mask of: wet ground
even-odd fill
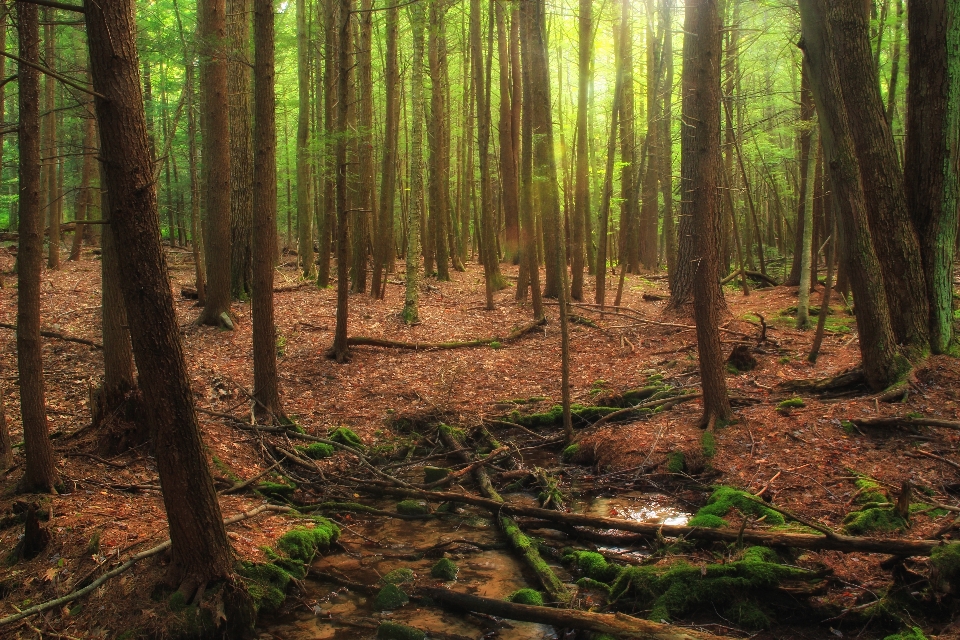
[[[460,567],[457,579],[443,586],[474,595],[502,599],[521,588],[538,586],[532,576],[505,545],[488,512],[466,509],[457,514],[421,520],[403,520],[380,517],[353,517],[341,524],[343,552],[330,554],[315,561],[314,570],[368,585],[380,584],[381,577],[398,568],[407,567],[415,572],[417,585],[440,585],[429,572],[440,557],[448,557]],[[310,577],[304,583],[299,605],[290,618],[266,624],[262,638],[364,640],[375,637],[380,620],[389,620],[424,630],[432,638],[495,638],[499,640],[536,640],[562,637],[553,627],[441,610],[412,602],[394,612],[379,612],[374,609],[371,596]],[[572,499],[572,510],[590,515],[615,516],[644,522],[684,524],[691,515],[675,508],[667,495],[628,492],[614,497],[584,495]],[[545,554],[545,558],[563,582],[576,580],[562,565]],[[642,558],[643,550],[611,546],[597,549]],[[549,545],[561,548],[565,543],[563,534],[547,532]],[[510,501],[535,503],[535,497],[512,495]]]

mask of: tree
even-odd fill
[[[677,235],[673,212],[673,153],[672,130],[672,110],[674,75],[672,10],[673,0],[662,0],[663,46],[664,73],[663,92],[663,117],[661,123],[661,165],[660,182],[663,200],[663,221],[664,249],[669,281],[672,282],[677,262]]]
[[[90,188],[94,167],[95,157],[93,151],[95,145],[96,133],[95,119],[91,114],[84,118],[83,157],[81,173],[81,179],[76,198],[75,212],[76,228],[73,239],[70,257],[70,261],[76,261],[80,259],[83,239],[86,228],[90,225],[81,225],[80,222],[85,220],[90,203]],[[0,96],[0,104],[2,104],[2,96]]]
[[[426,18],[426,10],[420,3],[413,3],[407,8],[412,32],[412,54],[410,81],[411,107],[410,157],[410,199],[406,254],[406,284],[403,317],[407,325],[419,323],[420,229],[423,213],[423,178],[422,147],[424,111],[423,78],[424,33]]]
[[[816,103],[825,158],[830,168],[830,181],[837,193],[839,205],[839,234],[845,250],[842,254],[843,269],[847,273],[857,305],[857,327],[865,377],[872,388],[881,389],[896,381],[903,369],[892,326],[882,273],[871,235],[861,174],[851,131],[850,118],[843,97],[841,75],[834,44],[836,38],[829,20],[830,6],[826,0],[799,0],[802,34],[801,47],[810,72],[811,87]]]
[[[104,184],[110,196],[110,219],[118,245],[123,294],[129,316],[132,342],[157,459],[157,467],[169,524],[171,555],[166,578],[189,602],[212,581],[226,580],[223,596],[228,625],[236,636],[252,625],[253,605],[244,587],[233,577],[233,560],[211,476],[204,453],[161,243],[159,213],[143,107],[132,0],[84,3],[93,88],[104,97],[94,100],[99,122],[110,124],[101,128],[101,152]]]
[[[347,70],[350,75],[348,102],[348,127],[357,133],[349,149],[355,150],[355,156],[349,164],[352,186],[350,190],[355,199],[350,205],[352,255],[351,272],[351,293],[363,293],[367,288],[367,262],[370,234],[370,221],[376,205],[374,175],[373,132],[372,27],[372,0],[361,0],[361,10],[358,15],[359,29],[356,50],[356,68],[359,82],[353,82],[353,67]],[[355,104],[359,104],[359,121],[356,112]],[[359,99],[354,97],[359,89]]]
[[[796,229],[792,264],[790,274],[784,282],[785,285],[799,286],[801,277],[801,262],[803,254],[803,241],[806,231],[807,218],[804,214],[808,200],[807,196],[809,171],[808,173],[812,131],[811,122],[814,114],[815,106],[813,96],[810,90],[810,84],[809,75],[804,64],[801,73],[800,102],[799,108],[800,124],[800,133],[799,137],[800,149],[799,163],[801,170],[799,180],[799,188]]]
[[[952,267],[957,228],[958,172],[958,138],[960,134],[960,4],[954,0],[929,0],[924,2],[911,1],[908,13],[908,49],[907,128],[905,170],[905,193],[913,225],[919,237],[929,310],[930,345],[935,354],[948,351],[953,335],[953,288]]]
[[[254,27],[254,172],[253,242],[254,250],[252,311],[253,315],[254,392],[259,409],[272,417],[283,417],[278,389],[276,332],[273,294],[277,239],[276,223],[277,213],[276,140],[275,48],[273,0],[255,0]]]
[[[719,256],[718,244],[720,224],[718,201],[718,183],[720,123],[720,64],[721,22],[717,0],[687,0],[684,28],[684,62],[682,74],[683,120],[681,139],[681,182],[683,189],[682,216],[691,218],[696,250],[693,282],[694,308],[704,412],[700,422],[700,427],[711,428],[718,422],[729,420],[732,414],[727,393],[719,332],[718,304]]]
[[[429,170],[428,175],[429,207],[429,240],[436,263],[437,280],[449,281],[449,254],[447,240],[449,225],[449,142],[447,130],[447,102],[446,28],[445,19],[447,8],[441,1],[430,2],[428,61],[431,83],[430,111],[428,121]]]
[[[575,212],[571,223],[572,239],[571,268],[572,272],[571,289],[571,297],[578,301],[583,299],[583,286],[585,227],[590,214],[589,163],[588,147],[587,114],[591,56],[593,48],[592,0],[580,0],[578,21],[579,31],[578,48],[579,64],[575,156]]]
[[[503,213],[505,232],[504,252],[506,259],[515,264],[519,259],[519,193],[518,150],[515,143],[518,139],[519,132],[514,130],[513,110],[519,101],[519,95],[513,95],[513,74],[517,74],[516,70],[512,70],[503,1],[495,3],[498,45],[500,100],[500,119],[499,134]]]
[[[227,67],[228,75],[230,155],[231,166],[230,235],[231,294],[234,299],[248,299],[252,290],[252,250],[251,239],[253,184],[252,150],[250,136],[251,123],[249,98],[250,84],[250,67],[248,61],[250,0],[230,0],[227,7],[230,56]]]
[[[203,112],[202,123],[203,164],[205,192],[205,225],[203,230],[205,238],[206,298],[203,310],[198,319],[199,324],[226,325],[222,317],[230,311],[230,242],[231,178],[228,89],[227,84],[227,62],[222,45],[226,40],[225,0],[198,0],[200,79]]]
[[[57,482],[46,412],[40,332],[40,306],[43,228],[40,171],[40,98],[39,73],[35,67],[20,62],[18,66],[19,104],[19,227],[17,318],[16,338],[22,424],[26,457],[25,471],[20,486],[23,491],[48,493],[53,491]],[[19,55],[25,62],[36,66],[39,61],[39,19],[36,5],[18,0],[16,5],[19,22]]]
[[[298,260],[303,278],[312,278],[316,274],[313,244],[313,227],[312,160],[310,150],[310,89],[309,36],[307,26],[306,0],[297,0],[296,7],[297,61],[298,117],[296,144],[297,150],[296,160],[297,188]],[[275,112],[275,106],[270,106],[271,113]]]
[[[45,179],[42,186],[46,191],[47,196],[46,201],[47,222],[49,229],[48,259],[47,268],[56,270],[60,268],[61,224],[57,175],[56,167],[58,163],[57,136],[56,80],[50,75],[44,75],[44,124],[46,157],[43,163]],[[46,65],[52,70],[56,70],[56,28],[54,24],[56,14],[55,10],[44,9],[44,56]]]
[[[371,286],[371,295],[382,300],[384,293],[385,271],[392,272],[395,260],[394,217],[396,190],[399,106],[397,86],[399,82],[398,45],[398,33],[399,11],[397,7],[392,6],[387,9],[386,22],[386,35],[384,139],[382,162],[379,216],[377,227],[378,233],[375,239],[374,264]]]
[[[534,121],[532,108],[523,108],[521,126],[520,188],[521,232],[523,246],[521,257],[521,273],[526,272],[532,296],[533,315],[537,319],[543,318],[544,314],[539,279],[539,265],[537,248],[536,219],[534,208],[534,166],[533,139]],[[522,105],[532,105],[532,99],[534,81],[532,80],[533,70],[532,50],[530,43],[533,27],[532,14],[532,3],[522,3],[517,16],[521,32],[518,39],[525,43],[521,49]],[[518,295],[522,287],[518,282]]]
[[[338,46],[337,5],[335,0],[322,1],[324,24],[323,62],[323,102],[325,131],[323,173],[322,179],[324,208],[320,215],[318,268],[317,275],[317,287],[324,288],[329,285],[330,273],[331,241],[336,220],[336,158],[333,149],[336,130],[336,111]]]

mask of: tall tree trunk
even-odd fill
[[[810,82],[808,68],[804,64],[801,73],[800,102],[800,124],[799,139],[800,149],[799,164],[801,168],[799,182],[798,204],[796,222],[796,231],[794,241],[794,249],[791,270],[784,284],[790,286],[796,286],[800,285],[801,265],[803,250],[803,241],[807,219],[804,215],[807,200],[808,180],[808,173],[806,169],[809,165],[812,132],[811,123],[814,114],[815,106],[813,96],[810,90]]]
[[[893,127],[893,120],[895,113],[897,87],[899,79],[900,63],[901,39],[901,31],[904,20],[903,21],[904,5],[903,0],[896,0],[897,16],[895,22],[895,26],[893,40],[893,46],[891,54],[891,68],[885,113],[885,118],[889,126]]]
[[[717,0],[687,0],[684,29],[684,62],[682,74],[683,114],[685,122],[695,122],[697,126],[683,126],[681,138],[681,181],[683,188],[682,216],[691,218],[697,257],[694,278],[694,312],[703,397],[704,412],[700,422],[701,427],[711,428],[718,422],[729,420],[732,415],[724,375],[725,371],[719,334],[719,302],[718,298],[720,221],[717,195],[718,183],[720,124],[720,78],[721,22]]]
[[[399,108],[398,92],[399,72],[397,44],[398,34],[399,9],[392,5],[387,11],[386,21],[385,102],[385,129],[382,161],[379,218],[375,243],[374,267],[372,279],[371,293],[374,297],[382,299],[384,295],[384,271],[392,271],[396,257],[395,246],[394,213],[396,198],[397,156]]]
[[[253,180],[252,149],[250,135],[251,125],[249,95],[250,90],[249,45],[250,0],[229,0],[227,9],[229,46],[231,54],[228,63],[229,121],[231,173],[230,230],[230,261],[232,297],[239,300],[249,299],[252,291],[252,259],[251,230],[253,211]]]
[[[337,217],[336,206],[336,158],[335,154],[336,112],[338,43],[337,0],[321,0],[324,7],[324,42],[323,46],[324,68],[324,118],[326,139],[324,145],[324,167],[323,171],[324,209],[321,215],[321,227],[318,231],[319,247],[317,286],[323,288],[329,286],[331,241]]]
[[[199,46],[201,102],[203,110],[203,163],[205,196],[204,243],[207,281],[205,305],[198,319],[199,323],[217,326],[224,324],[221,315],[230,312],[230,242],[231,170],[227,73],[227,61],[223,44],[226,40],[226,0],[198,0]]]
[[[355,110],[351,107],[349,121],[352,129],[357,131],[356,141],[352,148],[356,149],[356,157],[352,163],[351,173],[356,201],[352,205],[352,239],[351,289],[352,293],[364,293],[367,283],[367,262],[370,232],[370,218],[375,206],[374,181],[374,165],[372,144],[373,110],[372,81],[372,0],[361,0],[362,12],[358,15],[359,29],[356,52],[359,85],[351,81],[349,85],[351,91],[359,87],[359,99],[348,99],[349,106],[359,102],[359,122]]]
[[[952,337],[953,311],[952,307],[953,285],[952,268],[957,229],[958,181],[958,138],[960,134],[960,3],[955,0],[912,0],[908,14],[908,45],[907,128],[905,170],[906,197],[913,224],[919,237],[926,283],[926,295],[929,305],[930,344],[934,353],[945,353],[949,348]]]
[[[647,26],[647,67],[648,71],[647,88],[647,135],[645,145],[647,152],[646,166],[642,178],[642,204],[639,217],[640,235],[640,261],[645,269],[656,270],[658,265],[658,182],[658,176],[661,170],[659,157],[662,152],[660,120],[662,116],[660,95],[663,71],[661,43],[655,32],[654,23],[654,0],[646,0]]]
[[[587,114],[591,59],[593,49],[592,0],[579,0],[579,30],[578,49],[579,63],[575,155],[575,210],[572,221],[571,266],[572,271],[571,296],[574,300],[583,300],[583,278],[585,250],[585,226],[590,214],[589,162],[588,147]]]
[[[46,205],[48,233],[48,253],[47,268],[56,270],[60,268],[61,221],[56,167],[58,163],[57,136],[56,81],[51,75],[44,75],[44,121],[46,158],[43,163],[46,180],[42,187],[46,190]],[[56,29],[53,23],[56,18],[56,11],[52,9],[44,9],[44,54],[46,67],[56,72]]]
[[[834,47],[837,39],[829,20],[829,0],[799,0],[802,36],[801,42],[810,74],[811,87],[816,102],[825,157],[830,168],[830,181],[838,195],[841,244],[846,249],[843,253],[844,271],[849,279],[857,305],[857,326],[865,376],[872,387],[882,389],[897,380],[904,368],[890,320],[890,310],[884,288],[884,279],[872,240],[862,180],[852,135],[849,115],[844,103],[838,51]]]
[[[75,218],[78,222],[86,219],[90,198],[89,194],[95,159],[94,149],[96,144],[96,121],[94,117],[88,116],[84,118],[83,156],[80,183],[76,197]],[[77,224],[73,239],[70,260],[77,262],[80,258],[83,239],[87,225]],[[2,104],[2,98],[0,98],[0,104]]]
[[[428,120],[429,164],[429,219],[430,229],[429,238],[433,245],[432,254],[436,259],[437,280],[446,281],[450,280],[447,238],[449,223],[449,154],[447,128],[447,110],[446,106],[447,82],[444,74],[446,53],[445,18],[446,8],[434,1],[430,6],[428,61],[431,81],[430,114]]]
[[[349,357],[347,341],[348,304],[349,289],[348,272],[350,265],[350,246],[349,241],[347,165],[348,98],[350,74],[352,40],[350,16],[353,0],[338,0],[337,73],[336,181],[337,250],[337,308],[334,341],[328,355],[338,363],[345,363]]]
[[[419,290],[421,253],[420,240],[420,224],[423,212],[423,174],[422,149],[424,110],[423,83],[424,32],[426,25],[426,9],[422,4],[412,3],[407,9],[411,26],[413,42],[410,81],[411,104],[410,163],[410,204],[408,216],[407,244],[406,249],[406,284],[403,317],[406,324],[410,325],[419,323]]]
[[[314,278],[315,272],[313,241],[313,227],[312,159],[310,149],[310,119],[311,119],[309,78],[310,74],[309,35],[307,27],[307,17],[306,0],[297,0],[296,12],[298,100],[297,151],[296,161],[297,189],[298,261],[303,278]]]
[[[804,221],[801,248],[801,262],[796,321],[796,328],[803,330],[808,329],[810,325],[809,314],[809,301],[811,286],[811,271],[816,272],[816,256],[812,255],[815,248],[813,240],[814,225],[815,221],[813,195],[815,190],[814,169],[815,159],[818,155],[815,150],[813,154],[808,153],[808,160],[806,165],[801,165],[800,169],[803,173],[802,180],[807,184],[806,193],[798,211],[801,217],[797,219]],[[816,144],[816,136],[812,135],[808,145]]]
[[[641,224],[637,217],[634,178],[637,159],[635,132],[635,119],[633,77],[633,52],[632,7],[631,0],[621,0],[621,21],[618,70],[617,74],[623,76],[620,100],[619,128],[621,161],[620,179],[620,245],[623,249],[623,253],[617,257],[621,267],[635,273],[639,271],[642,249],[649,249],[641,237]],[[652,77],[652,72],[648,69],[648,77]]]
[[[661,165],[660,182],[663,200],[663,230],[666,260],[668,272],[668,281],[672,282],[676,271],[677,257],[677,234],[673,211],[673,155],[672,132],[672,116],[674,73],[673,52],[673,20],[672,16],[673,0],[662,0],[662,21],[664,28],[663,54],[665,79],[663,85],[663,118],[661,124]]]
[[[509,46],[505,20],[505,9],[502,1],[498,1],[495,8],[498,41],[499,81],[500,90],[499,117],[500,172],[502,179],[502,199],[505,233],[505,258],[514,265],[519,259],[519,181],[513,117],[513,106],[512,83]]]
[[[253,625],[253,607],[247,591],[233,579],[233,560],[211,476],[203,449],[161,241],[159,214],[140,85],[133,0],[108,3],[85,2],[85,18],[90,56],[91,74],[95,90],[106,97],[95,101],[98,119],[110,125],[100,128],[105,187],[110,195],[110,221],[118,245],[124,295],[139,378],[156,451],[157,465],[170,530],[171,556],[167,571],[167,582],[176,586],[188,603],[209,581],[228,579],[223,595],[229,635],[242,634]]]
[[[277,241],[276,221],[277,213],[275,54],[273,0],[255,0],[254,21],[254,150],[253,183],[254,213],[252,240],[254,249],[252,314],[253,322],[254,395],[258,402],[258,409],[274,418],[283,418],[278,388],[276,331],[273,294]],[[298,11],[303,11],[303,0],[299,0]],[[298,198],[300,193],[299,180],[302,176],[298,169]],[[302,111],[301,118],[307,117]]]
[[[525,275],[532,294],[533,315],[537,320],[544,317],[537,250],[536,220],[534,209],[533,110],[525,106],[522,110],[520,171],[521,175],[520,198],[522,251],[521,256],[521,276]],[[522,94],[521,101],[523,105],[531,105],[533,85],[532,74],[533,65],[530,44],[532,26],[531,3],[522,3],[519,10],[514,16],[522,32],[517,39],[524,42],[521,53],[522,59],[519,69],[522,76]],[[522,287],[518,282],[518,294]],[[518,67],[514,65],[514,74]]]
[[[40,328],[40,306],[43,228],[41,185],[40,126],[40,100],[39,71],[22,63],[18,65],[18,104],[19,122],[18,137],[19,159],[19,225],[17,312],[17,354],[22,424],[26,462],[20,489],[27,492],[51,493],[58,482],[54,464],[46,412]],[[19,24],[19,55],[24,60],[35,65],[39,63],[39,23],[37,5],[19,1],[16,5]]]

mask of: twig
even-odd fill
[[[269,473],[280,465],[282,460],[275,463],[265,470],[258,474],[247,480],[233,485],[233,486],[221,491],[221,495],[225,495],[235,493],[241,491]]]

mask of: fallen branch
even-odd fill
[[[960,430],[960,422],[921,417],[920,418],[904,416],[904,417],[892,416],[894,417],[866,418],[857,418],[851,419],[848,421],[859,427],[880,427],[921,426],[935,427],[956,430]]]
[[[496,337],[462,341],[455,341],[432,343],[408,342],[361,336],[348,337],[347,344],[353,346],[371,346],[415,350],[444,350],[485,346],[495,343],[506,343],[514,341],[524,336],[537,328],[546,324],[546,319],[544,318],[515,329],[506,337]]]
[[[446,485],[472,472],[477,470],[503,456],[510,451],[509,447],[503,446],[490,453],[487,457],[476,461],[463,468],[453,472],[442,478],[433,482],[427,484],[419,485],[422,489],[431,489]]]
[[[282,460],[272,465],[265,470],[245,481],[239,482],[228,488],[221,491],[222,496],[238,492],[246,488],[278,467],[282,461]]]
[[[61,333],[45,330],[40,330],[40,336],[87,345],[102,350],[103,348],[102,344],[96,342],[88,339],[70,336]],[[0,328],[4,328],[16,331],[17,329],[16,324],[0,323]]]
[[[159,554],[171,546],[170,539],[152,548],[135,555],[121,565],[104,574],[83,588],[61,597],[42,603],[1,619],[0,626],[7,625],[25,618],[62,605],[89,594],[110,579],[124,572],[141,560]],[[293,510],[289,507],[270,505],[262,505],[252,510],[224,519],[224,526],[254,517],[266,511],[279,512],[288,512]]]
[[[562,609],[518,604],[496,599],[469,595],[441,588],[420,588],[417,592],[451,608],[486,614],[509,619],[550,625],[558,629],[568,628],[583,629],[625,638],[635,638],[647,640],[720,640],[725,637],[633,617],[621,613],[605,614],[582,611],[574,609]]]
[[[490,509],[502,514],[529,517],[576,526],[589,527],[601,530],[617,530],[641,534],[650,537],[683,537],[687,539],[711,542],[736,542],[740,540],[747,543],[771,546],[800,548],[814,550],[835,550],[843,552],[862,552],[906,556],[929,556],[941,542],[933,540],[912,540],[889,538],[867,538],[836,534],[832,536],[755,530],[741,531],[730,529],[719,529],[650,523],[573,513],[562,513],[552,510],[501,502],[466,493],[437,492],[390,487],[377,483],[376,487],[366,485],[374,484],[369,481],[357,485],[356,490],[377,495],[384,493],[395,495],[410,496],[437,502],[457,502]]]
[[[579,303],[573,302],[572,306],[600,312],[606,314],[617,315],[629,318],[637,323],[691,330],[697,329],[694,325],[688,325],[651,320],[645,317],[634,309],[624,306],[609,306],[601,307],[601,305],[588,303]],[[719,331],[738,336],[747,339],[753,339],[753,337],[744,333],[720,327]],[[543,304],[552,305],[556,305],[559,303],[551,302],[546,302]]]
[[[588,428],[595,429],[615,419],[632,413],[639,410],[656,408],[661,407],[665,409],[690,400],[701,398],[703,394],[695,393],[665,398],[625,408],[608,414],[600,418],[600,419]],[[580,435],[577,439],[583,438],[583,431]]]

